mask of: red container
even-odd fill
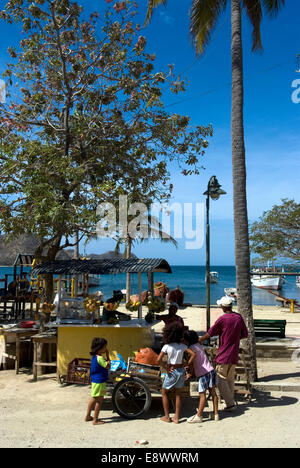
[[[35,321],[22,321],[20,324],[21,328],[31,328],[35,325]]]

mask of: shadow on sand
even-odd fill
[[[241,397],[237,401],[238,405],[235,411],[230,413],[223,410],[219,410],[220,419],[240,417],[247,411],[251,411],[251,408],[263,408],[281,406],[287,406],[296,404],[299,400],[293,397],[284,395],[279,397],[275,397],[269,392],[254,390],[252,396],[252,401],[250,402]],[[182,423],[186,422],[187,418],[193,415],[197,410],[199,400],[197,395],[183,400],[182,408],[180,418],[180,422]],[[154,419],[158,419],[163,415],[163,411],[161,397],[154,395],[152,399],[150,410],[139,418],[145,420]],[[112,418],[106,418],[111,422],[116,422],[125,419],[120,417],[117,413],[113,413]],[[109,410],[113,410],[111,400],[107,399],[104,404],[103,409]],[[203,416],[205,418],[209,418],[211,410],[211,401],[208,407],[205,408]],[[171,415],[175,412],[175,408],[171,402],[170,404],[170,411]]]
[[[259,378],[259,382],[267,382],[283,380],[289,379],[296,378],[300,379],[300,372],[294,372],[296,373],[277,374],[273,374]]]
[[[271,395],[271,392],[258,390],[254,390],[253,393],[253,399],[251,403],[249,403],[249,406],[262,407],[260,408],[268,407],[295,405],[299,400],[297,398],[285,395],[278,397]]]

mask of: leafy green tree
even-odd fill
[[[199,161],[208,145],[207,138],[212,135],[212,127],[190,126],[189,117],[166,113],[163,104],[163,94],[167,84],[175,92],[179,92],[184,84],[174,78],[171,71],[166,72],[156,71],[154,65],[155,56],[146,52],[146,41],[133,21],[137,8],[129,2],[118,2],[100,18],[98,13],[94,13],[86,20],[82,7],[68,0],[9,0],[0,14],[1,20],[21,25],[23,36],[19,48],[8,48],[12,61],[3,75],[7,84],[7,101],[0,105],[0,139],[1,182],[0,195],[0,229],[10,238],[23,233],[34,233],[41,240],[35,256],[42,261],[53,260],[60,249],[74,245],[74,235],[80,231],[79,241],[93,234],[98,220],[97,207],[100,202],[115,200],[118,191],[149,193],[151,199],[166,200],[170,196],[168,162],[177,161],[184,175],[199,172]],[[48,280],[48,298],[52,295],[51,287],[52,281]]]
[[[231,115],[232,129],[232,152],[234,215],[235,243],[236,279],[238,295],[238,309],[246,321],[249,331],[248,347],[253,357],[251,373],[255,380],[257,376],[255,340],[253,320],[251,283],[250,276],[250,253],[248,231],[248,222],[246,184],[245,146],[244,137],[244,125],[243,108],[244,100],[243,77],[242,19],[242,10],[244,9],[253,27],[253,51],[262,50],[261,31],[261,23],[264,9],[268,15],[274,17],[286,0],[192,0],[190,16],[191,24],[190,29],[197,53],[203,54],[209,44],[213,32],[220,16],[225,10],[229,3],[231,7],[232,43],[231,47],[232,67],[232,111]],[[167,0],[148,0],[148,8],[146,21],[150,20],[154,8],[162,4],[167,5]]]
[[[286,199],[282,199],[282,204],[273,206],[271,210],[265,211],[259,219],[251,225],[250,232],[250,239],[251,251],[260,255],[261,258],[269,260],[279,258],[288,259],[293,261],[299,263],[300,259],[300,204],[292,200]]]

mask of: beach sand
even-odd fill
[[[226,415],[220,407],[220,421],[216,422],[208,419],[211,401],[205,411],[203,423],[192,427],[186,423],[187,417],[193,415],[199,399],[195,396],[184,401],[179,425],[160,421],[162,414],[161,397],[154,397],[150,411],[141,419],[130,421],[122,419],[112,411],[111,398],[106,396],[100,418],[106,422],[100,427],[83,421],[90,395],[90,386],[61,386],[57,381],[54,374],[47,374],[39,377],[34,383],[28,370],[23,369],[19,375],[15,375],[14,370],[0,371],[0,410],[1,414],[0,437],[0,447],[57,447],[136,448],[141,450],[149,448],[194,448],[219,447],[300,447],[300,443],[298,427],[300,416],[299,392],[282,392],[254,391],[253,400],[250,404],[241,397],[236,413]],[[291,314],[287,309],[257,306],[253,309],[255,318],[283,318],[287,320],[287,335],[300,336],[300,313]],[[300,362],[266,362],[260,361],[258,365],[260,376],[265,380],[272,379],[272,374],[281,375],[287,371],[295,374],[300,372]],[[197,307],[189,307],[178,311],[188,326],[199,331],[205,331],[205,309]],[[142,449],[135,441],[146,439],[150,443]],[[212,311],[212,324],[221,311],[215,307]],[[154,328],[159,332],[162,328],[161,323],[157,323]]]
[[[254,319],[275,319],[286,320],[286,336],[293,337],[300,337],[300,308],[292,314],[289,308],[278,306],[267,306],[253,305],[253,313]],[[206,324],[206,309],[202,306],[189,306],[187,307],[183,307],[179,309],[177,314],[182,317],[186,325],[200,333],[204,333],[207,331]],[[216,306],[211,306],[211,325],[223,314],[222,310]],[[157,332],[161,332],[164,324],[161,320],[159,323],[155,324],[154,329]],[[237,310],[237,306],[233,306],[233,310]]]
[[[205,410],[203,424],[190,427],[186,422],[186,418],[194,414],[198,401],[196,397],[183,402],[180,424],[164,423],[159,419],[162,414],[161,398],[157,397],[153,398],[150,411],[141,419],[130,421],[122,419],[112,411],[112,405],[109,396],[105,399],[101,413],[101,419],[105,421],[105,425],[97,426],[84,422],[85,414],[90,392],[89,386],[59,386],[53,374],[41,376],[37,382],[32,382],[32,376],[25,374],[14,375],[14,371],[1,371],[0,376],[0,395],[1,407],[0,448],[30,447],[35,448],[41,447],[72,448],[88,447],[101,448],[138,448],[136,441],[143,439],[149,440],[149,448],[194,448],[219,447],[300,447],[299,431],[300,407],[299,399],[300,393],[294,392],[285,393],[277,392],[255,392],[252,403],[248,404],[246,400],[240,400],[237,412],[230,415],[220,411],[220,421],[216,422],[206,418],[211,405]]]

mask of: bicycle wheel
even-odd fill
[[[130,378],[126,378],[117,383],[113,390],[112,399],[114,410],[122,417],[129,419],[134,419],[138,417],[149,410],[151,403],[151,393],[147,385],[141,379],[134,377]]]

